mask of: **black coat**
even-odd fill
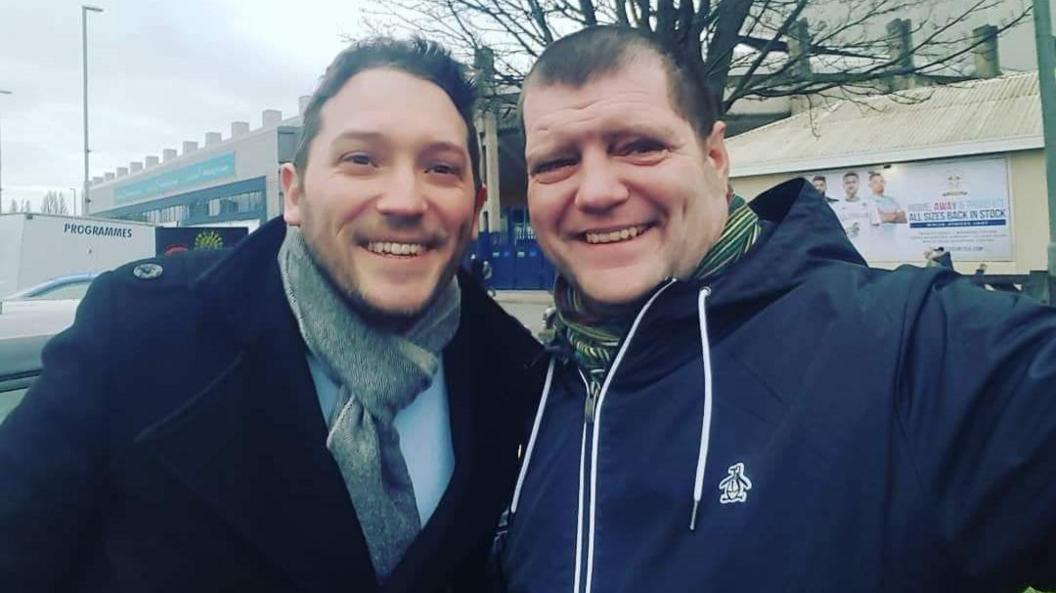
[[[275,257],[286,226],[276,219],[225,255],[196,252],[155,260],[164,270],[158,279],[136,278],[133,264],[99,277],[85,298],[72,328],[55,337],[44,351],[44,373],[0,429],[0,591],[204,592],[371,591],[378,589],[366,545],[339,470],[325,444],[327,431],[306,362],[305,347],[285,298]],[[381,591],[464,591],[478,589],[495,524],[513,489],[525,410],[530,411],[541,386],[541,365],[530,365],[539,348],[528,332],[463,277],[461,326],[444,353],[456,469],[438,508]]]

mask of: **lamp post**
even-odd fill
[[[87,35],[87,13],[92,12],[103,12],[102,8],[89,5],[81,5],[82,17],[82,46],[83,68],[83,113],[84,135],[84,172],[82,194],[82,215],[87,214],[88,203],[90,202],[88,189],[89,185],[89,151],[88,128],[88,76]]]
[[[1033,6],[1035,25],[1039,83],[1042,107],[1042,116],[1050,231],[1050,241],[1048,249],[1048,269],[1050,276],[1056,276],[1056,106],[1051,103],[1056,100],[1056,80],[1053,75],[1056,70],[1056,51],[1052,32],[1051,9],[1049,0],[1034,0]]]
[[[2,176],[0,176],[0,212],[2,212],[3,205],[2,192]],[[0,172],[2,172],[2,136],[0,136]],[[10,91],[4,90],[0,90],[0,95],[7,95],[14,94]]]
[[[73,209],[73,216],[77,216],[77,190],[73,187],[69,187],[73,195],[73,197],[71,201],[71,205]]]

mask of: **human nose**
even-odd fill
[[[576,195],[576,205],[583,210],[595,212],[606,211],[622,203],[628,199],[629,193],[618,173],[615,166],[603,155],[584,156],[580,166],[580,182]]]
[[[414,167],[408,166],[395,171],[389,178],[381,196],[376,203],[377,210],[382,214],[401,217],[413,217],[422,215],[427,210],[427,201],[420,184],[417,172]]]

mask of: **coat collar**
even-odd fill
[[[286,334],[291,324],[299,340],[299,332],[285,297],[277,261],[277,254],[285,237],[286,225],[281,218],[276,217],[251,234],[226,255],[192,281],[192,289],[199,297],[205,308],[208,321],[225,328],[229,335],[242,345],[252,345],[272,333]]]
[[[309,591],[332,591],[335,583],[374,582],[366,546],[339,471],[324,443],[327,433],[307,366],[305,348],[283,292],[276,257],[286,227],[278,220],[265,225],[202,275],[192,285],[203,306],[202,339],[231,340],[231,359],[224,369],[182,407],[140,437],[186,485],[275,564],[282,567],[299,588]]]
[[[278,218],[263,226],[199,277],[192,285],[204,308],[203,337],[232,341],[230,364],[184,406],[140,436],[141,440],[153,447],[171,470],[218,513],[307,591],[329,591],[336,585],[376,582],[366,544],[339,470],[324,442],[327,432],[305,358],[305,347],[285,296],[276,258],[286,227]],[[386,584],[383,591],[426,591],[444,580],[451,563],[465,556],[485,525],[475,529],[466,521],[482,514],[474,505],[480,488],[501,488],[492,474],[500,455],[516,453],[496,448],[508,426],[495,421],[508,412],[494,395],[495,379],[488,371],[481,374],[479,354],[504,351],[512,359],[528,360],[536,351],[530,338],[498,341],[513,321],[462,276],[462,324],[444,353],[455,464],[453,477],[436,511]]]

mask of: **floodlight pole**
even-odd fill
[[[3,205],[2,192],[2,176],[0,176],[0,212],[2,212]],[[2,170],[2,137],[0,137],[0,170]],[[10,91],[4,90],[0,90],[0,95],[9,95],[14,94]]]
[[[1050,0],[1034,0],[1033,4],[1035,24],[1039,82],[1041,99],[1048,211],[1049,222],[1048,269],[1051,287],[1053,278],[1056,278],[1056,39],[1052,34],[1052,14]]]
[[[82,215],[86,215],[88,211],[89,197],[89,147],[88,124],[88,70],[87,37],[87,12],[103,12],[102,8],[89,5],[81,5],[82,26],[83,92],[84,159],[84,169],[82,193]]]

